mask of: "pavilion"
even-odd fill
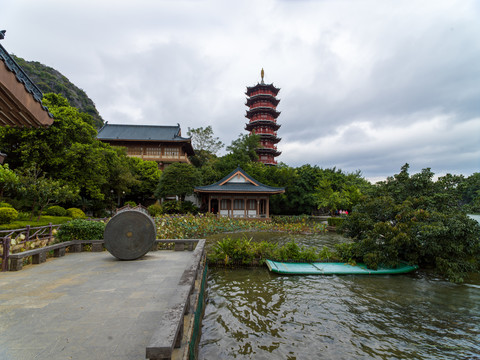
[[[169,165],[173,163],[190,163],[189,156],[195,155],[191,142],[191,138],[186,138],[181,136],[181,129],[179,124],[173,126],[163,125],[142,125],[120,124],[108,124],[108,121],[98,132],[97,139],[113,146],[118,146],[125,147],[127,152],[127,156],[140,158],[144,160],[154,161],[158,163],[158,168],[162,170]]]
[[[243,169],[239,167],[219,181],[210,185],[197,187],[193,190],[201,196],[202,207],[207,207],[209,213],[217,214],[220,216],[250,218],[269,218],[269,200],[271,195],[285,193],[285,188],[267,186],[250,177]]]

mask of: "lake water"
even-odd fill
[[[199,349],[199,359],[427,359],[480,359],[480,276],[469,280],[467,284],[457,285],[435,278],[423,272],[406,275],[384,276],[284,276],[271,273],[265,268],[231,270],[209,269],[206,306]],[[294,236],[282,234],[253,234],[255,238],[265,236],[282,243],[294,238],[299,243],[331,246],[340,240],[337,235]]]

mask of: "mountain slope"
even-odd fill
[[[94,103],[83,90],[79,88],[72,83],[63,75],[59,71],[35,61],[27,61],[14,55],[11,55],[14,59],[22,68],[43,93],[48,93],[52,92],[64,96],[69,102],[71,106],[76,107],[79,111],[90,114],[93,117],[96,128],[101,128],[104,122],[96,108]]]

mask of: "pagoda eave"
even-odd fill
[[[281,153],[281,152],[275,149],[265,148],[259,148],[258,150],[257,148],[257,153],[260,154],[269,154],[274,156],[275,157],[279,156]]]
[[[254,95],[248,98],[245,104],[246,106],[250,106],[255,102],[261,100],[265,100],[269,102],[270,102],[276,106],[279,104],[280,100],[270,94],[256,94],[258,95]]]
[[[280,138],[279,138],[274,134],[273,134],[258,133],[256,134],[261,136],[259,137],[264,140],[274,141],[272,142],[277,143],[282,139]]]
[[[280,88],[277,88],[272,84],[257,83],[255,86],[251,87],[248,87],[247,85],[247,91],[245,94],[249,97],[251,93],[261,89],[266,89],[272,91],[274,94],[276,96],[280,90]]]
[[[246,111],[246,113],[245,117],[250,118],[254,116],[256,114],[263,113],[267,113],[271,115],[276,119],[280,114],[281,112],[278,111],[273,108],[269,107],[258,107],[256,108],[250,109]]]

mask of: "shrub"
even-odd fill
[[[344,218],[342,217],[329,217],[327,220],[329,226],[341,226],[344,220]]]
[[[297,245],[294,241],[290,241],[284,245],[279,249],[279,258],[283,261],[289,261],[287,260],[293,261],[300,260],[301,249],[299,245]]]
[[[226,237],[216,243],[208,252],[207,256],[209,263],[214,264],[221,262],[225,265],[233,265],[236,263],[247,265],[252,264],[256,259],[260,265],[267,259],[286,261],[313,262],[322,257],[328,259],[334,255],[325,247],[319,254],[315,247],[308,248],[298,245],[292,241],[280,247],[276,244],[263,241],[261,242],[256,242],[244,235],[243,238],[234,238]]]
[[[126,207],[127,205],[131,207],[135,207],[138,205],[134,202],[136,201],[129,200],[131,201],[126,201],[124,204]]]
[[[20,211],[19,213],[18,211],[18,216],[16,220],[24,221],[28,221],[31,217],[31,213],[22,211]]]
[[[354,262],[358,255],[357,256],[358,251],[358,247],[357,243],[352,242],[348,243],[347,242],[343,243],[337,244],[335,246],[336,251],[336,255],[340,258],[340,260],[350,263]]]
[[[4,207],[0,208],[0,224],[6,224],[10,223],[15,220],[18,216],[18,212],[14,209],[9,207]]]
[[[154,204],[149,206],[148,208],[149,214],[153,217],[155,217],[161,214],[162,214],[162,207],[158,202]]]
[[[185,214],[190,213],[196,215],[199,211],[198,207],[193,204],[192,202],[188,201],[184,201],[180,203],[180,213]]]
[[[60,206],[56,205],[55,205],[48,208],[47,209],[45,213],[47,214],[45,215],[56,216],[66,216],[67,214],[67,210]]]
[[[14,207],[10,204],[5,202],[0,202],[0,208],[12,208]]]
[[[60,226],[58,231],[56,237],[60,242],[75,240],[92,240],[103,239],[103,235],[105,228],[105,223],[98,221],[91,221],[84,219],[76,219],[71,221]]]
[[[68,216],[74,219],[81,219],[86,217],[85,213],[80,209],[76,208],[71,208],[67,209],[67,216]]]
[[[162,205],[163,213],[168,214],[178,214],[180,211],[180,207],[179,202],[175,201],[165,201]]]

